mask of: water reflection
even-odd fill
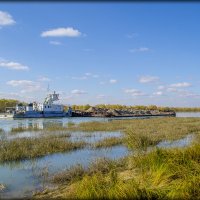
[[[75,117],[73,118],[43,118],[35,119],[37,118],[23,119],[0,119],[0,128],[4,129],[5,131],[9,131],[13,128],[17,128],[21,127],[32,128],[37,127],[41,129],[46,128],[44,127],[52,126],[52,124],[55,124],[57,126],[67,126],[68,123],[75,123],[75,124],[83,122],[98,121],[106,121],[109,119],[105,118],[101,118],[79,117]]]

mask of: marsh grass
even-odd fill
[[[41,128],[37,125],[32,126],[28,127],[23,126],[21,127],[14,127],[11,129],[11,133],[16,133],[28,131],[44,131],[51,132],[62,131],[66,131],[67,129],[67,127],[55,124],[49,124],[48,126],[43,128],[43,129]]]
[[[42,131],[42,129],[37,126],[32,126],[34,127],[30,126],[32,127],[13,127],[10,132],[13,134],[16,133],[30,131]]]
[[[107,122],[84,122],[79,124],[74,127],[69,128],[69,130],[90,132],[97,131],[122,131],[125,135],[125,139],[123,143],[127,145],[132,149],[139,149],[146,150],[148,146],[155,146],[160,142],[164,140],[169,140],[171,141],[184,138],[187,134],[195,134],[200,132],[200,118],[178,118],[166,117],[164,118],[138,119],[124,120],[115,120]]]
[[[119,137],[108,137],[110,138],[106,138],[102,140],[96,142],[92,144],[91,145],[92,148],[101,148],[110,147],[122,144],[123,142],[123,138]]]
[[[70,184],[77,181],[81,180],[84,176],[91,176],[97,173],[101,173],[104,174],[108,173],[113,169],[118,169],[124,167],[125,167],[126,160],[125,159],[113,160],[105,158],[98,158],[90,163],[90,165],[86,168],[85,169],[82,165],[78,164],[69,168],[58,173],[53,175],[52,180],[53,183],[62,184]]]
[[[193,134],[199,134],[200,132],[200,119],[196,118],[163,118],[161,119],[156,119],[142,120],[144,121],[139,120],[137,121],[137,125],[133,123],[130,127],[127,128],[124,132],[126,136],[125,143],[132,149],[136,149],[147,150],[147,147],[156,145],[160,142],[166,140],[172,141],[175,140],[184,138],[186,135]]]
[[[52,177],[52,182],[54,183],[63,184],[72,183],[72,182],[80,180],[84,175],[85,173],[86,175],[86,171],[82,165],[78,164],[77,165],[70,167],[70,168],[56,174]]]
[[[78,142],[71,142],[67,140],[63,140],[63,137],[59,137],[50,135],[51,136],[36,138],[19,138],[12,140],[10,140],[0,141],[0,160],[1,164],[3,162],[15,160],[19,160],[30,159],[43,156],[54,153],[59,152],[64,152],[74,150],[79,148],[83,148],[86,144],[86,143],[82,141]]]
[[[116,122],[117,121],[105,122],[95,122],[97,121],[89,122],[84,122],[80,123],[75,126],[67,128],[70,130],[77,131],[79,131],[93,132],[96,131],[111,131],[120,130],[124,128],[125,128],[125,126],[123,122],[119,120]]]
[[[124,120],[122,125],[119,121],[91,123],[86,123],[78,125],[75,129],[85,131],[90,131],[95,129],[95,131],[116,130],[123,130],[125,134],[125,143],[129,146],[133,153],[128,156],[125,163],[119,167],[108,162],[101,162],[88,167],[74,183],[65,189],[59,190],[55,190],[54,195],[59,194],[61,198],[84,199],[200,199],[200,141],[200,118],[158,118],[156,119],[130,120]],[[189,134],[194,134],[194,141],[189,147],[167,149],[155,147],[156,148],[151,148],[151,151],[147,151],[147,147],[154,146],[163,140],[176,140],[182,138]],[[136,155],[135,149],[141,150]],[[67,179],[68,183],[73,183],[72,182]],[[63,173],[61,177],[65,177]],[[87,125],[93,125],[91,127]]]
[[[72,127],[76,125],[74,122],[70,122],[70,120],[67,124],[67,127]]]
[[[41,136],[45,137],[49,137],[52,138],[50,137],[63,138],[67,138],[71,137],[71,133],[64,131],[57,131],[52,133],[50,130],[50,132],[48,131],[42,131],[40,135]]]
[[[63,126],[55,124],[52,124],[48,125],[49,126],[43,128],[44,131],[56,131],[54,132],[59,131],[66,131],[67,129],[67,127],[65,126]]]
[[[75,198],[91,199],[95,199],[99,198],[104,199],[126,199],[130,198],[135,199],[196,199],[200,198],[200,146],[196,144],[193,146],[181,149],[173,149],[169,150],[163,149],[157,149],[148,154],[134,157],[135,156],[129,157],[132,168],[130,171],[130,176],[133,175],[131,179],[125,180],[119,177],[117,172],[113,174],[112,169],[108,174],[96,173],[92,176],[85,175],[82,180],[77,183],[75,191]]]

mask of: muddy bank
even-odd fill
[[[134,110],[128,109],[130,110],[111,109],[98,108],[94,107],[90,107],[88,110],[84,111],[78,110],[74,110],[72,113],[72,117],[136,117],[153,116],[176,116],[176,113],[173,111],[165,111],[167,112],[156,110]]]

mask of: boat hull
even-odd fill
[[[13,115],[13,118],[48,118],[63,117],[70,117],[70,114],[67,112],[26,112],[24,113],[17,113]]]

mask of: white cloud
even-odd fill
[[[153,76],[143,76],[139,78],[139,82],[142,83],[150,83],[157,82],[159,79],[159,77]]]
[[[162,96],[163,94],[163,92],[161,91],[156,91],[158,92],[154,92],[153,95]]]
[[[100,94],[99,96],[98,94],[96,98],[98,99],[102,99],[106,97],[106,95]]]
[[[179,92],[180,90],[181,89],[173,88],[174,87],[169,87],[168,89],[167,87],[167,92]]]
[[[7,61],[0,61],[0,67],[1,67],[13,70],[25,70],[25,71],[29,70],[29,67],[19,63],[18,62],[14,62],[10,61],[11,62]]]
[[[9,13],[2,11],[0,11],[0,26],[12,25],[16,23],[13,18]]]
[[[50,41],[49,43],[53,45],[58,45],[56,46],[61,45],[62,45],[62,43],[58,41]]]
[[[8,85],[12,86],[13,87],[17,87],[21,88],[21,92],[20,90],[21,93],[33,92],[43,90],[40,84],[37,82],[32,81],[28,80],[10,80],[12,81],[8,81],[7,84]]]
[[[71,91],[71,94],[78,95],[87,94],[87,92],[83,90],[82,90],[75,89]]]
[[[88,76],[89,78],[89,76],[95,78],[99,78],[99,75],[95,74],[93,74],[88,72],[84,74],[86,75],[84,76]]]
[[[84,74],[87,76],[91,76],[93,74],[88,72]]]
[[[150,51],[150,49],[146,47],[141,47],[139,48],[132,49],[128,50],[132,53],[139,52],[146,52]]]
[[[133,93],[139,91],[136,89],[125,89],[125,91],[123,92],[128,93]]]
[[[139,90],[135,89],[125,89],[124,92],[130,94],[132,95],[130,96],[145,96],[146,94]]]
[[[78,77],[80,76],[76,76],[72,77],[72,79],[77,80],[86,80],[90,78],[97,78],[100,76],[96,74],[93,74],[88,72],[86,73],[82,76]]]
[[[111,79],[108,81],[112,84],[118,83],[117,82],[117,80],[113,79]]]
[[[165,86],[161,85],[159,87],[158,85],[158,90],[164,90],[165,88]]]
[[[40,81],[45,81],[43,82],[47,81],[51,81],[51,79],[47,77],[43,76],[42,76],[37,80]]]
[[[177,93],[177,94],[182,95],[184,96],[187,92],[188,94],[188,91],[184,89],[189,87],[193,85],[192,84],[187,82],[180,82],[182,83],[178,83],[172,84],[166,87],[166,91],[169,92]]]
[[[189,87],[193,84],[186,82],[181,82],[183,83],[179,83],[171,84],[170,87],[175,88],[184,88]]]
[[[78,30],[71,27],[66,27],[68,28],[59,28],[46,31],[45,31],[41,33],[41,37],[79,37],[81,34],[82,33]]]
[[[35,100],[35,98],[34,98],[29,95],[23,95],[18,93],[12,92],[8,93],[0,93],[0,98],[13,99],[19,100],[24,102],[25,101]]]
[[[77,80],[87,80],[89,78],[86,76],[82,76],[80,77],[72,77],[72,79]]]

